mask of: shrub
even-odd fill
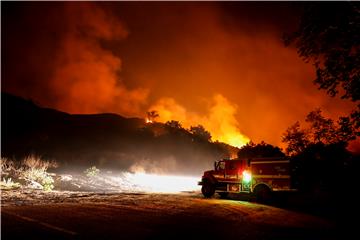
[[[53,190],[54,186],[54,179],[49,175],[48,175],[42,179],[42,184],[44,192],[45,191],[49,191]]]
[[[53,178],[49,175],[44,168],[25,168],[20,174],[20,178],[21,178],[29,182],[30,182],[31,185],[36,186],[39,184],[43,190],[48,191],[52,190],[54,187],[53,182],[54,184],[54,182]]]
[[[3,178],[0,182],[0,189],[15,189],[20,187],[21,186],[20,183],[15,182],[10,178]]]
[[[32,155],[30,155],[26,157],[25,158],[23,161],[23,165],[31,169],[38,169],[43,171],[47,171],[48,168],[54,168],[58,167],[57,163],[53,161],[47,161],[43,160],[39,157]]]
[[[88,177],[94,177],[101,171],[95,167],[97,166],[93,166],[89,168],[84,171],[84,174]]]
[[[3,178],[0,185],[5,187],[7,186],[20,187],[21,185],[20,183],[16,183],[11,180],[12,178],[17,180],[27,187],[36,188],[40,188],[46,191],[51,191],[54,187],[54,180],[50,174],[47,171],[49,167],[57,167],[57,163],[43,160],[39,157],[32,155],[30,155],[21,162],[17,164],[13,161],[9,160],[5,158],[1,158],[1,172],[2,176],[12,177],[7,179]]]
[[[14,168],[14,163],[13,161],[9,161],[9,160],[5,158],[1,158],[1,163],[0,161],[1,169],[1,173],[4,174],[4,173],[6,174],[13,170],[15,167]]]

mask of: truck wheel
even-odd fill
[[[269,201],[271,198],[271,192],[270,188],[265,185],[260,185],[256,187],[255,186],[254,192],[256,199],[257,202],[265,203]]]
[[[230,194],[227,192],[219,192],[220,198],[228,198],[226,197]]]
[[[215,192],[215,188],[214,185],[209,182],[205,182],[202,186],[201,191],[204,196],[204,197],[209,198],[213,196]]]

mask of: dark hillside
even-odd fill
[[[47,108],[43,108],[30,101],[2,92],[2,146],[1,153],[3,157],[19,159],[30,154],[39,155],[46,159],[59,161],[61,167],[72,166],[87,167],[91,165],[96,165],[103,168],[128,169],[132,167],[142,167],[150,171],[161,171],[175,173],[200,173],[206,168],[211,168],[214,160],[229,156],[228,149],[232,148],[225,144],[207,142],[195,136],[182,128],[174,128],[163,123],[145,124],[144,119],[136,118],[126,118],[119,115],[110,113],[96,114],[70,114]]]

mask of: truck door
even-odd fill
[[[225,161],[222,160],[220,161],[215,162],[215,172],[214,177],[220,179],[225,179]]]
[[[239,178],[239,171],[242,165],[242,161],[235,160],[225,161],[225,170],[226,178],[231,178],[229,179],[237,178],[235,179]]]

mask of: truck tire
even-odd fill
[[[270,201],[271,197],[271,189],[267,186],[263,184],[262,184],[255,187],[254,192],[256,199],[257,202],[266,203]]]
[[[202,186],[201,191],[205,198],[210,198],[214,195],[215,191],[215,188],[213,184],[209,182],[204,182]]]

